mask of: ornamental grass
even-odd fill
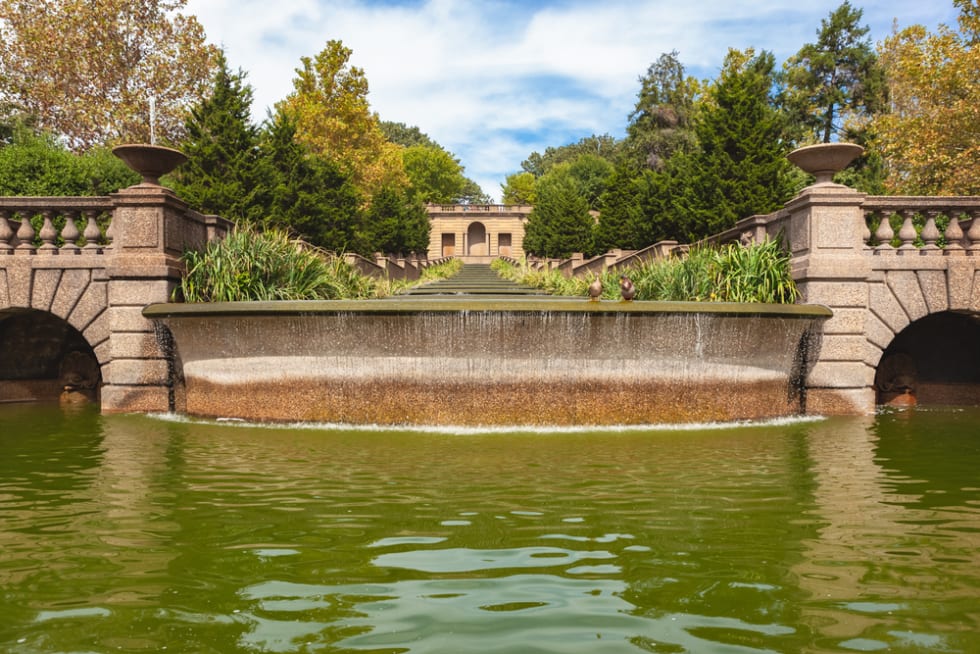
[[[375,282],[359,274],[341,258],[292,238],[287,233],[278,230],[258,231],[247,229],[237,229],[223,239],[209,243],[203,251],[188,251],[181,257],[187,269],[178,291],[185,302],[254,301],[364,298],[376,296]]]
[[[789,304],[798,300],[799,292],[791,276],[789,256],[777,240],[768,239],[762,242],[744,246],[733,243],[720,246],[696,245],[685,254],[657,260],[625,269],[603,272],[600,276],[605,300],[620,298],[619,277],[626,274],[637,289],[636,300],[746,302]],[[509,279],[545,290],[553,294],[587,296],[587,288],[593,278],[568,278],[558,271],[533,270],[527,264],[513,265],[500,260],[493,265],[499,273]]]

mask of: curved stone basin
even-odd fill
[[[822,306],[709,303],[591,302],[578,298],[493,299],[454,297],[402,300],[270,302],[149,305],[143,314],[166,325],[175,337],[177,366],[185,383],[187,413],[198,416],[280,421],[313,421],[364,424],[497,425],[598,425],[725,421],[789,415],[804,412],[802,385],[807,355],[817,343],[820,323],[832,313]]]

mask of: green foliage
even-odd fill
[[[585,154],[599,157],[613,164],[618,163],[622,149],[621,143],[607,133],[601,136],[593,135],[582,138],[578,142],[558,147],[548,147],[543,155],[534,151],[521,165],[523,170],[539,178],[547,174],[554,166],[564,163],[568,163]]]
[[[417,146],[423,146],[433,148],[444,149],[440,145],[423,132],[416,126],[409,126],[404,123],[388,121],[380,121],[379,125],[383,134],[388,141],[406,148]]]
[[[441,148],[423,145],[416,145],[403,149],[402,154],[403,164],[410,183],[409,192],[410,197],[423,203],[447,204],[456,202],[461,196],[467,181],[463,175],[463,167],[447,152]]]
[[[869,28],[859,24],[864,13],[845,0],[828,18],[821,21],[816,43],[807,43],[784,64],[781,80],[784,87],[780,99],[782,106],[789,112],[792,125],[802,133],[804,141],[830,142],[833,136],[843,136],[850,122],[851,129],[886,108],[886,86],[884,70],[879,64],[868,34]]]
[[[236,230],[222,240],[209,243],[203,251],[187,251],[182,258],[188,271],[181,281],[180,294],[186,302],[255,301],[360,298],[374,296],[373,281],[359,275],[342,259],[292,239],[284,231],[274,230],[260,232],[245,228]]]
[[[593,233],[595,221],[590,213],[588,204],[572,176],[566,172],[557,171],[539,180],[537,187],[537,200],[526,225],[523,246],[525,252],[547,257],[567,257],[573,252],[592,253],[594,245]]]
[[[560,271],[554,270],[543,270],[531,268],[526,261],[516,265],[502,259],[495,259],[491,264],[491,268],[504,278],[529,286],[541,289],[553,295],[570,296],[587,296],[589,280],[576,277],[569,277]]]
[[[615,248],[638,249],[646,245],[644,237],[637,233],[637,227],[640,223],[639,193],[636,182],[630,169],[620,165],[607,181],[606,190],[600,197],[598,203],[599,219],[595,232],[595,247],[597,251],[604,252]]]
[[[537,178],[530,172],[525,171],[508,175],[505,181],[501,186],[502,194],[502,202],[506,205],[534,205],[537,198],[536,186]]]
[[[640,78],[641,87],[635,108],[629,119],[625,147],[631,162],[638,169],[662,170],[666,162],[675,152],[689,152],[695,145],[696,141],[691,122],[699,87],[697,82],[686,75],[684,67],[678,59],[676,50],[662,55],[650,65],[645,76]]]
[[[367,212],[364,230],[365,247],[371,252],[397,253],[406,254],[411,252],[422,253],[428,251],[430,226],[429,218],[424,206],[417,201],[411,200],[400,190],[386,186],[376,193]]]
[[[222,52],[218,58],[211,90],[208,96],[192,108],[185,124],[187,136],[180,148],[189,159],[173,174],[174,188],[180,196],[198,211],[219,215],[237,222],[253,222],[265,213],[259,196],[262,190],[257,168],[259,131],[250,121],[252,90],[245,82],[245,72],[231,73],[225,57]]]
[[[618,277],[625,274],[632,280],[637,291],[636,300],[792,303],[800,296],[791,275],[790,258],[777,240],[767,240],[761,243],[744,246],[735,243],[722,246],[696,246],[685,255],[657,260],[624,270],[606,271],[600,277],[603,287],[603,299],[616,299],[620,297]],[[561,272],[532,270],[527,264],[516,266],[502,261],[493,265],[504,276],[515,281],[544,289],[556,295],[586,296],[590,279],[565,277]]]
[[[696,114],[694,124],[700,147],[689,153],[677,153],[669,159],[665,171],[663,202],[660,214],[648,216],[655,221],[662,221],[668,229],[654,230],[683,242],[692,242],[731,227],[740,219],[756,214],[769,213],[782,205],[793,192],[782,118],[771,103],[770,93],[773,83],[773,56],[765,51],[756,56],[752,50],[744,52],[730,50],[719,78],[710,87]]]
[[[359,235],[361,224],[360,198],[350,178],[335,164],[311,152],[295,138],[296,124],[284,110],[279,110],[272,119],[263,135],[260,147],[261,182],[264,186],[262,194],[266,216],[263,222],[267,226],[292,231],[304,240],[316,246],[337,252],[362,251]]]
[[[139,182],[139,176],[130,170],[106,148],[95,147],[82,154],[72,153],[58,143],[53,136],[35,133],[23,126],[13,127],[9,145],[0,145],[0,195],[18,196],[83,196],[106,195]]]

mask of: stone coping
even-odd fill
[[[262,316],[332,314],[338,313],[376,315],[464,312],[503,312],[508,313],[549,312],[606,315],[635,314],[643,315],[682,314],[698,313],[720,315],[763,316],[808,319],[832,317],[833,311],[824,305],[709,302],[619,301],[592,301],[579,297],[567,297],[489,298],[456,296],[440,298],[425,297],[361,300],[315,300],[191,303],[157,303],[146,306],[141,313],[147,318],[233,316]]]

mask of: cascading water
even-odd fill
[[[801,413],[800,344],[830,312],[821,307],[635,302],[594,302],[551,298],[511,300],[457,299],[182,305],[151,305],[144,315],[163,321],[173,333],[186,382],[186,408],[191,415],[259,420],[391,424],[493,425],[587,425],[746,420]]]

